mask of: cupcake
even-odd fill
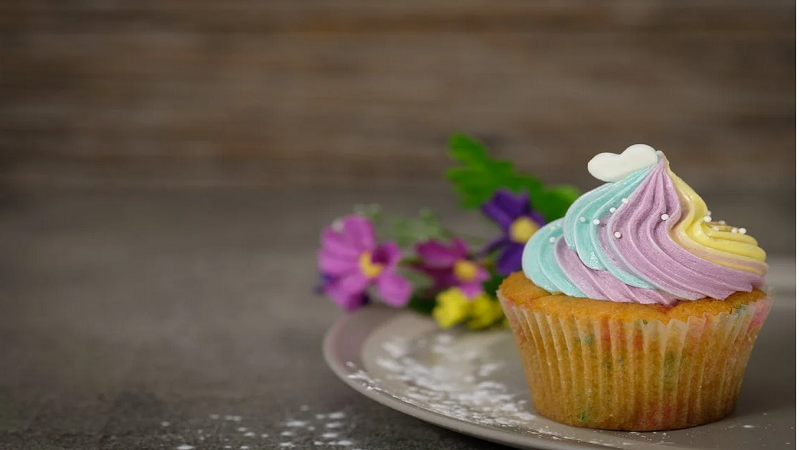
[[[565,217],[550,223],[533,235],[524,247],[522,270],[507,277],[497,293],[518,344],[534,408],[540,415],[568,425],[613,430],[650,431],[693,427],[723,418],[734,409],[751,349],[773,302],[762,287],[767,269],[766,254],[744,228],[734,228],[721,221],[714,221],[703,200],[670,169],[666,156],[646,145],[634,145],[621,154],[599,154],[589,162],[589,173],[607,183],[581,196],[570,207]]]

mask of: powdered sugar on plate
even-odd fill
[[[375,358],[374,363],[384,375],[378,378],[350,363],[350,367],[354,370],[349,378],[362,381],[371,390],[383,391],[408,403],[449,417],[489,426],[509,427],[541,434],[556,435],[547,428],[531,430],[527,427],[536,416],[529,410],[527,392],[510,392],[509,387],[493,378],[492,374],[504,368],[504,362],[495,360],[487,352],[492,345],[470,346],[470,339],[457,339],[449,332],[442,331],[413,340],[394,338],[380,344],[383,355]],[[569,440],[569,435],[556,437]],[[482,337],[492,340],[485,333]]]

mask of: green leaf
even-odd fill
[[[492,197],[498,189],[508,189],[517,193],[527,191],[530,195],[533,208],[542,213],[549,222],[564,216],[568,208],[579,194],[576,188],[569,186],[559,186],[547,187],[538,179],[529,175],[518,173],[512,163],[504,160],[491,158],[482,144],[462,134],[454,134],[450,141],[449,155],[460,164],[447,170],[445,176],[453,185],[460,198],[461,206],[468,209],[478,208]]]
[[[484,148],[480,143],[462,134],[454,134],[450,140],[450,154],[456,159],[467,165],[478,164],[487,161],[488,157]]]
[[[432,239],[441,239],[446,240],[452,235],[441,223],[437,215],[428,209],[422,209],[418,217],[414,218],[395,217],[390,220],[389,226],[381,230],[381,238],[390,240],[395,242],[401,247],[408,247],[416,243]]]
[[[432,315],[432,312],[436,305],[435,299],[428,297],[423,296],[422,291],[416,291],[412,296],[407,305],[407,308],[411,310],[428,316]]]
[[[380,228],[384,219],[381,205],[375,204],[370,204],[366,205],[362,204],[357,204],[354,208],[354,212],[358,215],[364,217],[370,221],[376,228]]]
[[[548,222],[559,218],[564,217],[570,205],[580,196],[580,192],[574,186],[564,185],[560,185],[544,189],[531,193],[531,200],[534,208],[543,214]]]
[[[483,283],[483,290],[492,297],[496,297],[496,293],[505,277],[496,273],[492,273],[490,279],[489,279]]]

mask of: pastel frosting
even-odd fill
[[[522,264],[525,275],[542,288],[572,296],[611,301],[670,305],[682,300],[696,300],[707,297],[722,299],[737,291],[750,291],[762,285],[768,268],[765,253],[745,230],[731,227],[721,221],[713,222],[705,203],[696,192],[670,170],[669,163],[663,153],[657,152],[656,162],[586,193],[572,204],[564,218],[552,222],[535,233],[525,245]]]

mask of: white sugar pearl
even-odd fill
[[[614,207],[612,207],[608,210],[612,213],[614,213],[616,210],[616,208]]]
[[[586,222],[586,218],[584,217],[579,217],[579,221],[582,222],[586,223],[584,222]]]
[[[669,215],[667,214],[662,214],[660,217],[662,221],[666,221],[669,217]]]
[[[591,222],[595,225],[599,225],[600,224],[600,220],[599,219],[595,219]]]
[[[717,223],[724,225],[727,223],[723,220],[721,220]]]
[[[629,198],[622,198],[621,201],[623,204],[627,204],[629,200],[627,199]]]
[[[617,238],[621,238],[622,234],[618,231],[614,233],[614,237]]]
[[[737,233],[739,232],[738,228],[732,228],[731,231],[731,233]]]
[[[739,228],[739,233],[744,234],[746,233],[746,229],[744,228]]]
[[[549,240],[550,243],[554,243],[556,242],[556,238],[554,237],[550,237]]]
[[[711,222],[711,220],[712,220],[710,216],[706,216],[703,218],[704,222]]]
[[[721,229],[717,226],[714,226],[712,227],[714,231],[718,231]]]

